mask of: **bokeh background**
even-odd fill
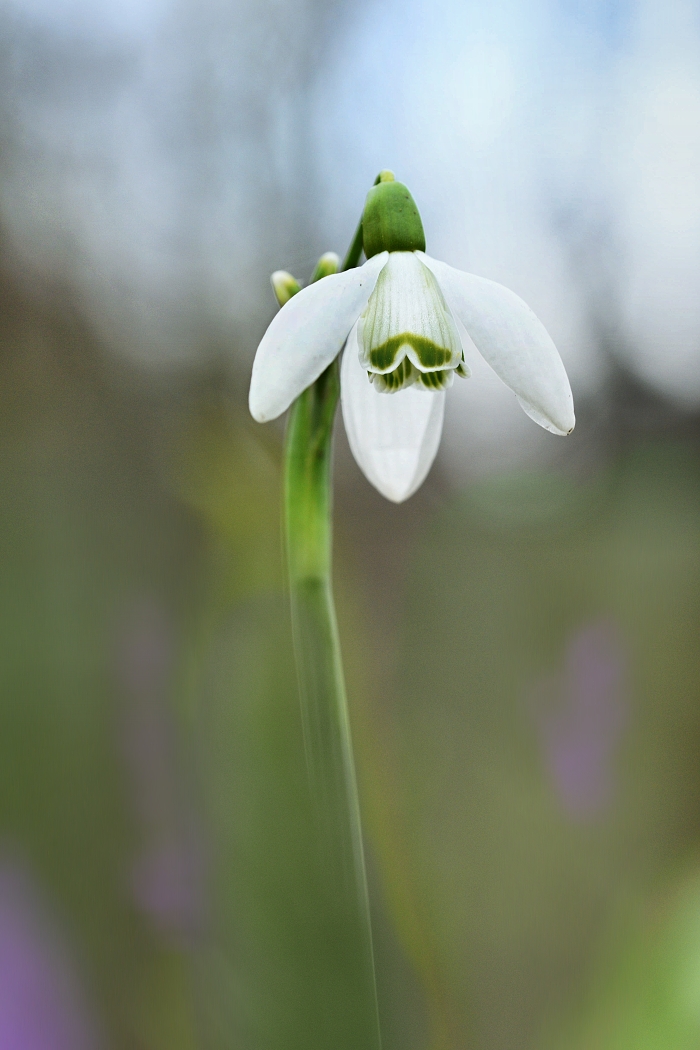
[[[336,578],[374,910],[379,1005],[385,1050],[690,1050],[700,1043],[700,5],[686,0],[135,0],[3,0],[0,4],[0,643],[0,1047],[4,1050],[329,1050],[342,976],[319,891],[278,528],[282,425],[256,426],[246,414],[247,381],[256,344],[275,310],[267,275],[283,267],[306,279],[322,250],[345,251],[375,173],[388,166],[410,187],[423,214],[430,254],[513,287],[552,331],[571,376],[579,424],[566,441],[539,431],[484,364],[450,392],[442,451],[424,488],[403,507],[386,504],[359,474],[338,425],[336,460]]]

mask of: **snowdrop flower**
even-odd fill
[[[276,418],[325,371],[345,346],[341,366],[341,401],[345,426],[352,452],[368,480],[388,499],[401,503],[420,487],[436,455],[442,429],[445,394],[456,376],[467,378],[470,374],[464,355],[476,349],[514,394],[527,415],[553,434],[568,435],[575,426],[572,395],[565,369],[550,336],[530,308],[513,292],[494,282],[456,269],[425,254],[425,239],[420,215],[407,188],[386,171],[368,195],[361,223],[366,264],[334,274],[330,255],[322,258],[318,271],[330,274],[300,290],[291,275],[278,271],[272,280],[282,306],[260,342],[253,367],[249,401],[252,417],[261,422]]]

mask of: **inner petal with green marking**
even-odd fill
[[[371,373],[382,375],[392,374],[406,357],[421,374],[457,368],[462,360],[462,346],[456,326],[435,277],[414,252],[391,252],[360,320],[359,330],[360,362]]]
[[[379,393],[394,393],[415,383],[421,373],[414,369],[408,357],[405,357],[393,371],[385,373],[376,373],[368,370],[369,379]]]
[[[455,369],[446,369],[422,372],[415,368],[407,355],[392,372],[384,373],[377,373],[368,371],[369,380],[377,391],[383,393],[394,393],[415,384],[421,389],[432,391],[447,389],[452,385],[455,374],[465,378],[470,374],[463,362]]]
[[[417,382],[421,388],[431,391],[447,389],[452,385],[456,370],[450,369],[444,370],[418,373]]]

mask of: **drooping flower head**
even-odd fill
[[[497,283],[460,271],[425,254],[425,237],[419,212],[408,189],[384,171],[367,196],[362,221],[362,241],[367,263],[341,273],[331,273],[330,256],[323,256],[318,268],[327,275],[301,290],[291,276],[278,271],[272,282],[283,305],[262,339],[254,362],[249,401],[251,413],[260,422],[278,417],[328,367],[345,346],[341,368],[341,396],[344,421],[351,449],[365,476],[388,498],[400,503],[421,485],[437,453],[442,426],[445,394],[457,375],[466,379],[470,373],[464,356],[476,349],[512,391],[526,413],[542,427],[560,436],[572,432],[575,421],[570,385],[557,350],[541,322],[517,295]]]

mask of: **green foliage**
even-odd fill
[[[339,486],[341,616],[350,683],[350,710],[379,923],[378,981],[385,1050],[559,1050],[690,1050],[699,1044],[697,858],[700,852],[700,651],[700,460],[696,444],[658,441],[633,446],[580,479],[542,470],[476,481],[461,495],[441,495],[437,486],[398,509],[348,485]],[[67,321],[56,345],[24,309],[6,310],[4,324],[21,317],[22,339],[5,331],[0,366],[0,542],[4,554],[0,593],[0,864],[16,861],[37,886],[108,1047],[156,1050],[326,1050],[333,1037],[350,1044],[348,931],[318,859],[283,578],[280,530],[280,434],[256,428],[211,384],[159,388],[130,373],[112,377],[82,331]],[[192,824],[203,863],[194,915],[154,909],[134,891],[138,862],[173,839],[185,844]],[[619,679],[597,693],[605,748],[591,782],[568,784],[556,747],[585,758],[592,739],[579,740],[583,672],[572,655],[584,638],[594,678],[620,659]],[[145,689],[124,675],[124,635],[150,643],[143,605],[159,610],[169,640],[161,677]],[[137,773],[126,742],[134,719],[156,744]]]
[[[580,1013],[579,1003],[631,898],[654,898],[681,858],[698,849],[700,818],[700,711],[697,700],[700,671],[700,473],[696,447],[661,443],[633,449],[605,471],[579,483],[544,471],[481,482],[440,510],[407,547],[391,529],[391,555],[407,568],[399,605],[376,600],[367,604],[363,654],[379,682],[356,738],[373,838],[397,934],[418,972],[429,1003],[433,1047],[540,1047],[555,1018]],[[679,988],[697,981],[693,923],[684,946],[672,936],[663,943]],[[696,1042],[674,1042],[673,1027],[652,1046],[700,1046],[700,1025],[689,1010],[683,1023]],[[556,1046],[628,1047],[634,1042],[574,1040],[575,1022]],[[399,620],[391,635],[395,662],[390,686],[386,680],[386,636],[393,612]],[[664,969],[653,964],[644,981],[661,983],[653,995],[669,998]],[[626,1028],[621,1007],[617,1030]]]

